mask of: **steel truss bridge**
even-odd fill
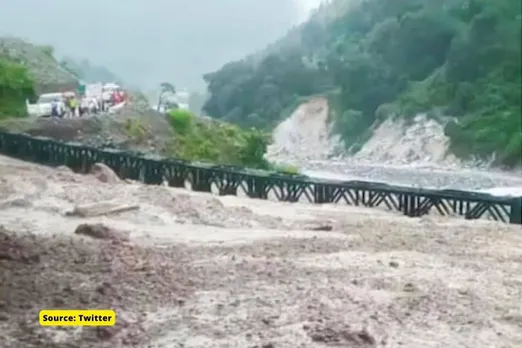
[[[262,199],[274,198],[280,201],[292,202],[305,201],[318,204],[333,203],[370,207],[379,207],[398,212],[410,217],[418,217],[429,214],[458,215],[470,220],[482,218],[516,224],[522,224],[522,197],[499,197],[488,194],[454,190],[439,190],[403,187],[371,182],[327,180],[311,178],[305,176],[250,170],[243,168],[192,163],[173,159],[155,159],[139,154],[110,149],[99,149],[73,143],[67,143],[40,137],[33,137],[23,134],[0,132],[0,153],[15,158],[49,166],[67,166],[77,173],[88,173],[94,163],[103,163],[109,166],[123,179],[137,180],[150,185],[160,185],[166,183],[173,187],[185,187],[188,182],[194,191],[212,192],[214,187],[219,195],[237,195],[239,190],[243,191],[248,197]]]

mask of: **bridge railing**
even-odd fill
[[[23,160],[50,166],[64,165],[79,173],[87,173],[95,163],[103,163],[109,166],[122,178],[138,180],[146,184],[159,185],[165,182],[174,187],[185,187],[187,180],[195,191],[212,192],[212,186],[217,187],[219,195],[236,195],[241,188],[250,198],[267,199],[274,196],[279,201],[295,202],[303,200],[313,203],[343,203],[356,206],[379,207],[400,212],[407,216],[416,217],[432,213],[443,215],[459,215],[469,219],[485,218],[522,225],[522,197],[500,197],[482,193],[453,190],[440,190],[395,186],[379,183],[359,181],[346,181],[309,178],[305,176],[260,171],[230,166],[196,163],[175,159],[161,159],[149,157],[143,154],[127,152],[115,149],[103,149],[90,147],[77,143],[67,143],[47,138],[37,137],[16,133],[0,132],[0,153]]]

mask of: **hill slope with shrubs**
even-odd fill
[[[445,124],[445,133],[452,139],[452,151],[461,157],[497,155],[497,164],[516,166],[522,162],[521,85],[521,2],[516,0],[494,1],[478,0],[404,0],[396,1],[374,0],[359,1],[337,0],[319,8],[309,21],[292,30],[289,34],[263,52],[226,65],[219,70],[204,76],[211,95],[204,108],[207,114],[245,126],[257,126],[269,130],[286,117],[300,99],[314,95],[327,95],[330,100],[333,120],[348,146],[365,140],[372,125],[389,117],[399,116],[411,119],[415,114],[426,112]]]
[[[32,99],[46,89],[75,87],[77,82],[75,74],[63,69],[53,55],[52,48],[47,46],[36,46],[16,38],[0,38],[0,129],[27,133],[36,136],[44,136],[65,141],[74,141],[97,147],[112,147],[193,161],[211,162],[217,164],[239,166],[261,169],[270,169],[269,165],[263,158],[269,138],[265,133],[254,129],[244,130],[237,126],[206,118],[199,118],[187,111],[179,109],[173,110],[165,116],[151,109],[146,101],[143,103],[133,96],[131,103],[117,114],[62,120],[39,119],[35,120],[27,118],[25,99]]]
[[[241,129],[235,125],[202,117],[197,117],[187,110],[176,109],[169,112],[166,117],[175,133],[167,151],[174,157],[192,161],[202,161],[235,166],[243,166],[258,169],[269,169],[269,164],[265,161],[264,156],[269,139],[268,135],[254,128],[247,130]]]
[[[43,46],[35,45],[18,38],[12,37],[0,37],[0,119],[12,117],[26,117],[26,99],[34,100],[37,94],[44,92],[53,92],[63,89],[76,89],[77,80],[75,76],[61,68],[53,53],[53,48],[50,46]]]
[[[35,88],[38,93],[47,92],[53,92],[61,88],[75,88],[78,79],[70,72],[62,68],[54,55],[54,50],[52,46],[44,45],[36,45],[15,37],[0,37],[0,59],[7,60],[11,62],[19,64],[27,68],[31,75],[35,85]]]

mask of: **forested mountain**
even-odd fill
[[[500,163],[508,165],[520,164],[522,156],[521,92],[521,0],[488,1],[484,0],[370,0],[360,1],[338,0],[319,9],[308,22],[293,30],[284,38],[264,51],[241,61],[233,62],[204,77],[211,95],[204,108],[209,115],[248,126],[272,128],[301,98],[316,94],[324,94],[330,98],[333,109],[332,115],[347,143],[352,144],[361,138],[376,120],[394,115],[410,117],[420,112],[429,112],[430,116],[446,115],[457,119],[446,124],[446,133],[451,137],[453,149],[459,155],[486,155],[496,152]]]

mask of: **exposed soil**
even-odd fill
[[[55,120],[51,118],[25,119],[7,119],[0,122],[0,130],[25,133],[32,136],[45,137],[68,142],[76,142],[95,147],[110,147],[127,150],[158,154],[163,153],[172,141],[173,133],[170,126],[163,115],[151,109],[147,105],[129,104],[112,114],[104,113],[97,115],[89,115],[82,117]]]

